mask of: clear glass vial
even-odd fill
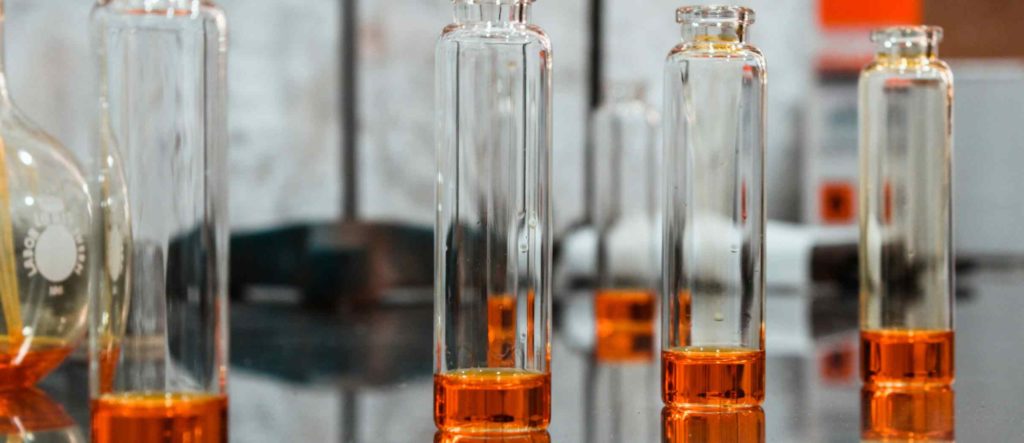
[[[444,431],[518,431],[546,428],[550,420],[551,224],[550,180],[551,134],[551,44],[542,30],[528,21],[532,0],[454,0],[454,23],[445,27],[436,47],[437,203],[435,258],[435,424]]]
[[[604,102],[596,109],[592,118],[592,155],[593,201],[591,218],[598,235],[596,264],[597,268],[594,306],[597,333],[595,355],[602,362],[629,361],[648,361],[653,359],[656,304],[657,254],[655,229],[657,178],[657,135],[658,113],[644,101],[644,86],[635,82],[612,82],[606,91]]]
[[[86,330],[85,316],[91,291],[89,273],[92,212],[86,177],[73,155],[57,141],[25,117],[12,101],[3,68],[3,25],[6,20],[4,2],[0,0],[0,316],[0,390],[32,386],[60,364],[75,348]]]
[[[735,406],[760,404],[764,397],[764,209],[763,168],[765,144],[765,60],[760,51],[746,40],[747,29],[754,19],[754,11],[738,6],[696,6],[677,9],[677,20],[682,26],[682,42],[673,48],[666,59],[664,94],[664,144],[663,277],[662,395],[667,405]]]
[[[224,13],[209,0],[99,0],[92,13],[93,42],[99,69],[99,143],[94,156],[93,192],[98,196],[96,232],[101,253],[100,289],[90,312],[90,388],[92,403],[92,438],[95,443],[158,441],[227,443],[228,298],[227,291],[228,223],[227,216],[226,29]]]
[[[876,59],[861,72],[859,87],[860,157],[860,286],[862,345],[862,377],[869,384],[902,383],[951,383],[954,377],[953,288],[951,185],[953,76],[948,66],[936,56],[942,33],[941,28],[926,26],[881,28],[870,35],[876,46]]]

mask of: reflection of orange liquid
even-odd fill
[[[664,443],[765,443],[765,418],[763,409],[759,407],[746,408],[712,409],[673,408],[667,407],[662,410]]]
[[[550,389],[551,375],[514,369],[469,369],[435,375],[434,386],[435,422],[439,429],[457,432],[496,431],[523,431],[545,429],[550,421],[551,398]]]
[[[100,393],[108,393],[113,391],[114,381],[116,370],[120,356],[120,347],[115,345],[110,345],[99,352],[99,365]]]
[[[0,435],[8,435],[7,441],[22,441],[16,439],[12,440],[12,437],[21,436],[35,432],[58,430],[72,427],[74,423],[61,406],[41,391],[32,388],[6,391],[0,396]],[[4,437],[0,437],[1,442]]]
[[[488,324],[488,366],[494,368],[515,367],[515,359],[516,329],[517,308],[516,297],[511,295],[493,295],[487,300],[488,308],[487,318]],[[534,335],[539,332],[534,329],[534,294],[531,290],[527,296],[526,314],[527,318],[527,349],[533,351]]]
[[[877,384],[921,383],[950,384],[954,379],[954,331],[930,330],[875,330],[861,332],[861,355],[862,375],[865,382]]]
[[[954,412],[954,391],[947,385],[929,385],[925,387],[903,389],[895,388],[863,389],[861,403],[862,439],[894,439],[918,441],[953,440],[955,427]]]
[[[228,434],[227,425],[227,397],[222,395],[146,393],[130,393],[102,396],[92,404],[92,443],[160,442],[165,443],[226,443]]]
[[[20,346],[11,346],[9,338],[0,338],[0,389],[9,389],[32,386],[59,365],[74,349],[62,340],[43,337],[25,337],[32,342],[27,352],[22,353]]]
[[[764,398],[765,382],[765,353],[761,350],[730,348],[712,348],[691,347],[662,351],[662,361],[663,401],[668,405],[752,406],[761,404]]]
[[[689,340],[692,321],[692,299],[689,290],[678,291],[675,303],[675,305],[670,308],[674,311],[668,313],[670,325],[673,321],[675,327],[669,329],[667,340],[668,345],[673,347],[689,345]]]
[[[653,357],[653,349],[655,306],[655,293],[644,290],[610,289],[597,291],[595,299],[595,309],[597,338],[596,345],[596,356],[599,361],[606,362],[633,361],[650,361]]]
[[[477,434],[463,434],[439,431],[435,435],[434,443],[550,443],[551,439],[547,431],[538,431],[522,433]]]

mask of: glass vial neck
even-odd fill
[[[702,42],[717,43],[745,43],[747,28],[754,23],[755,16],[754,11],[748,8],[737,6],[688,6],[677,9],[676,14],[676,20],[681,26],[682,39],[684,43],[698,43]]]
[[[211,0],[97,0],[98,6],[111,5],[128,9],[133,9],[149,11],[178,10],[190,10],[195,9],[202,5],[210,4]]]
[[[533,0],[453,0],[455,22],[461,24],[482,23],[497,24],[526,23],[529,18],[529,11]]]
[[[901,26],[876,29],[871,34],[871,39],[875,44],[875,57],[877,61],[886,62],[909,62],[923,60],[932,60],[938,58],[938,45],[942,39],[942,28],[935,26]]]

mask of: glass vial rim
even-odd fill
[[[741,6],[731,5],[695,5],[681,7],[676,10],[676,23],[684,24],[699,26],[730,24],[749,25],[755,22],[756,15],[753,9]]]
[[[889,47],[896,45],[927,44],[932,45],[936,45],[942,41],[943,35],[943,28],[939,26],[929,25],[911,25],[907,26],[891,26],[873,29],[870,34],[870,40],[875,43]]]

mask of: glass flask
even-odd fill
[[[860,285],[861,363],[863,380],[870,384],[909,383],[952,383],[954,378],[954,318],[951,203],[952,113],[953,90],[952,73],[946,64],[937,58],[937,48],[942,35],[941,28],[924,26],[881,28],[870,35],[876,46],[876,59],[861,72],[859,88],[860,140]]]
[[[765,59],[757,48],[747,43],[746,33],[755,16],[751,9],[732,6],[696,6],[677,9],[677,20],[682,26],[682,42],[672,49],[666,61],[664,111],[664,173],[663,314],[662,393],[665,404],[721,406],[756,405],[763,401],[765,380],[764,343],[764,198],[765,96],[766,82]]]
[[[551,118],[551,45],[543,30],[528,21],[532,0],[454,0],[454,23],[445,28],[436,46],[437,152],[437,205],[435,257],[435,347],[434,419],[441,430],[464,432],[484,431],[517,432],[546,428],[550,420],[550,365],[552,224],[550,194]]]
[[[62,406],[37,388],[23,388],[0,392],[0,441],[26,443],[84,443],[86,440],[79,427],[65,411]]]
[[[593,114],[593,149],[592,173],[594,188],[593,213],[591,217],[598,235],[597,250],[597,287],[595,293],[596,357],[600,362],[653,360],[656,304],[657,253],[655,238],[657,172],[657,112],[644,102],[644,89],[641,83],[612,83],[608,89],[605,102]]]
[[[62,362],[84,334],[90,289],[89,262],[91,203],[85,176],[71,153],[22,115],[11,100],[3,70],[0,63],[0,310],[4,319],[0,324],[0,390],[32,386]],[[2,59],[2,24],[5,18],[2,0],[0,0],[0,59]]]
[[[227,141],[226,112],[226,28],[224,13],[209,0],[100,0],[92,12],[93,42],[99,67],[99,143],[94,156],[95,178],[91,184],[97,199],[100,222],[95,225],[103,257],[99,291],[90,314],[90,390],[92,402],[92,442],[157,441],[207,443],[227,441],[227,391],[228,343],[226,171]]]

